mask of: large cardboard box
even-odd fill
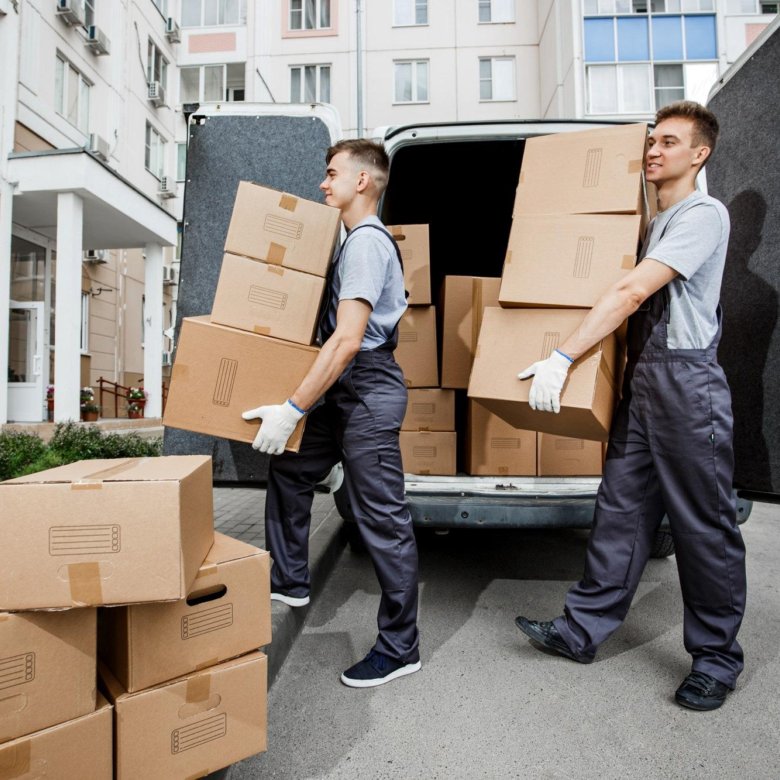
[[[400,431],[400,443],[404,472],[412,474],[427,475],[442,475],[447,476],[456,474],[456,460],[457,434],[453,432],[419,431]]]
[[[151,688],[134,693],[126,692],[106,668],[100,666],[100,677],[115,708],[115,777],[119,780],[134,780],[138,778],[188,778],[201,777],[267,749],[267,658],[262,652],[255,652]]]
[[[320,276],[326,276],[340,226],[340,213],[338,209],[242,180],[239,184],[225,243],[225,252],[253,258],[271,264],[293,269]]]
[[[455,391],[435,388],[409,389],[408,394],[408,400],[407,411],[401,426],[401,431],[455,431]]]
[[[242,412],[262,405],[283,403],[296,390],[316,359],[318,348],[288,342],[211,323],[208,316],[183,319],[163,420],[163,425],[249,443],[253,442],[259,427],[259,420],[244,421],[241,416]],[[299,422],[286,448],[297,451],[305,422],[305,418]]]
[[[577,438],[606,442],[618,393],[623,352],[616,335],[612,333],[592,348],[572,366],[562,392],[560,413],[532,410],[527,402],[532,380],[518,380],[517,374],[533,363],[546,358],[575,331],[588,311],[580,309],[515,309],[487,308],[485,312],[468,392],[469,397],[476,400],[515,427]]]
[[[395,358],[403,371],[407,387],[436,387],[439,385],[435,306],[408,307],[398,325],[398,345],[395,351]]]
[[[94,711],[96,700],[96,609],[79,609],[59,612],[0,613],[0,743]]]
[[[535,476],[537,465],[537,432],[515,428],[477,402],[469,400],[468,429],[466,444],[466,470],[468,474],[482,476]]]
[[[442,371],[442,387],[467,389],[484,309],[489,306],[497,306],[501,280],[497,278],[454,276],[446,276],[443,291]]]
[[[404,272],[404,278],[406,290],[409,294],[407,301],[408,305],[428,305],[432,304],[431,291],[429,234],[429,226],[425,224],[386,226],[398,244],[402,256]]]
[[[212,322],[279,339],[307,345],[313,344],[325,283],[325,278],[225,253],[210,317]]]
[[[113,707],[99,695],[97,708],[84,715],[13,740],[0,745],[0,779],[7,780],[22,778],[50,778],[56,780],[113,780]]]
[[[213,498],[211,457],[195,455],[82,461],[0,483],[0,502],[3,507],[3,540],[0,546],[0,609],[20,610],[120,604],[181,599],[187,595],[213,542]]]
[[[271,643],[270,585],[270,557],[267,552],[216,532],[214,543],[198,573],[195,583],[187,598],[173,603],[137,605],[100,610],[100,657],[127,691],[133,692],[258,649]]]
[[[553,214],[608,213],[643,214],[647,209],[642,182],[643,165],[647,135],[647,124],[634,124],[571,132],[565,132],[531,138],[525,142],[521,171],[515,199],[514,214]]]
[[[601,295],[635,267],[641,217],[634,215],[517,215],[513,221],[500,287],[499,302],[504,307],[562,307],[591,308]]]
[[[598,476],[602,474],[603,457],[604,445],[600,442],[539,433],[538,438],[538,476]]]

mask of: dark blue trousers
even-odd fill
[[[411,663],[419,661],[417,619],[418,591],[417,551],[411,517],[405,500],[403,471],[399,443],[399,431],[406,409],[408,395],[402,373],[389,349],[362,351],[326,395],[323,403],[308,415],[300,452],[271,456],[265,512],[266,542],[272,557],[272,587],[295,596],[309,595],[308,540],[314,487],[339,460],[343,463],[345,486],[361,536],[371,557],[382,592],[377,619],[379,634],[374,648],[395,659]]]

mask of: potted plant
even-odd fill
[[[80,408],[82,421],[97,421],[100,407],[94,403],[94,391],[91,386],[81,387],[80,394]]]
[[[48,384],[46,390],[47,412],[47,418],[49,422],[53,422],[54,402],[54,385]]]
[[[132,419],[144,416],[144,409],[147,398],[147,392],[141,387],[129,387],[126,397],[130,403],[128,406],[128,416]],[[131,415],[131,407],[133,412]]]
[[[127,406],[128,418],[131,419],[138,419],[144,417],[144,411],[142,406],[137,402],[132,402]]]

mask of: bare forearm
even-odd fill
[[[356,354],[358,350],[353,342],[343,340],[335,333],[322,347],[314,363],[304,379],[291,397],[292,402],[301,409],[308,409],[333,385]]]

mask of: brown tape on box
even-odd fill
[[[286,269],[281,266],[269,266],[267,269],[268,272],[281,276],[285,276]]]
[[[628,163],[628,174],[640,173],[643,169],[643,162],[642,158],[637,160],[630,160]]]
[[[116,465],[87,474],[81,479],[70,484],[72,490],[100,488],[104,480],[116,476],[125,472],[136,465],[138,461],[137,457],[125,460]]]
[[[30,770],[31,743],[29,739],[16,745],[8,747],[4,747],[0,744],[0,780],[12,780],[27,775]]]
[[[505,261],[505,265],[511,265],[512,259],[512,252],[510,249],[506,254]]]
[[[483,305],[482,285],[481,280],[474,279],[472,282],[472,309],[471,340],[470,344],[472,352],[475,350],[478,342],[479,331],[481,326],[483,310]]]
[[[298,200],[296,197],[286,193],[281,195],[279,203],[279,207],[288,211],[293,211],[297,208]]]
[[[96,562],[71,564],[67,566],[69,584],[70,588],[71,601],[74,606],[95,606],[103,603],[102,586],[100,572],[100,564]]]
[[[268,326],[263,326],[255,325],[253,328],[253,332],[257,334],[266,336],[270,336],[271,332],[271,328]]]
[[[187,679],[185,698],[187,703],[197,703],[207,701],[210,695],[211,674],[201,674]]]
[[[391,226],[391,233],[393,237],[396,241],[402,241],[407,238],[403,232],[403,226]]]
[[[634,267],[636,259],[634,255],[624,255],[621,264],[621,269],[630,269]]]
[[[286,247],[283,246],[274,242],[270,242],[266,262],[270,264],[279,265],[283,264],[286,251]]]
[[[218,565],[216,562],[210,561],[206,559],[201,566],[196,576],[196,580],[198,578],[210,576],[214,574],[218,571]]]
[[[216,665],[219,663],[220,659],[218,656],[213,658],[206,661],[196,665],[195,671],[200,671]]]

